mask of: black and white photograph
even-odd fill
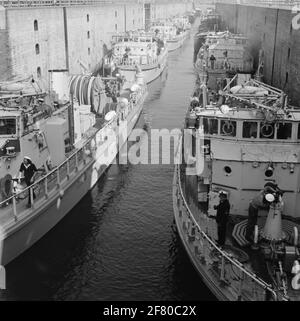
[[[94,301],[98,319],[200,318],[201,307],[213,311],[220,301],[300,301],[300,0],[0,0],[0,303],[23,302]]]

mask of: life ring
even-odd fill
[[[271,137],[274,133],[274,129],[272,125],[268,124],[264,124],[261,128],[261,131],[260,131],[263,138],[267,138]],[[271,129],[270,133],[269,130],[269,129]]]
[[[222,129],[222,133],[229,136],[230,134],[231,136],[234,132],[235,127],[234,126],[232,123],[233,122],[227,121],[223,124]]]
[[[12,176],[10,174],[6,174],[0,181],[0,191],[1,189],[2,200],[8,199],[8,198],[12,196],[13,192],[12,180]]]

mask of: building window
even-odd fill
[[[265,25],[267,22],[267,17],[265,15]]]
[[[289,47],[288,50],[288,60],[290,57],[291,49]]]
[[[89,22],[89,14],[87,14],[87,22]]]
[[[286,79],[285,83],[287,84],[289,80],[289,74],[290,73],[286,72]]]
[[[133,26],[135,24],[135,20],[133,18]]]
[[[37,77],[40,78],[41,78],[41,68],[39,67],[37,67]]]
[[[38,21],[36,20],[34,20],[34,31],[38,31]]]
[[[88,55],[90,55],[90,48],[88,48]]]
[[[87,31],[87,38],[90,39],[90,31]]]
[[[117,17],[117,11],[115,11],[115,17]]]
[[[117,32],[118,27],[116,23],[115,25],[115,29]]]
[[[40,48],[38,43],[37,45],[36,43],[35,48],[36,55],[39,55],[40,51]]]

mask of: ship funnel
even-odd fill
[[[277,200],[275,200],[275,196],[272,194],[268,194],[265,196],[267,201],[271,203],[270,208],[266,222],[264,228],[262,232],[262,237],[267,240],[272,241],[280,241],[284,239],[285,235],[282,229],[282,215],[283,203],[280,195]]]

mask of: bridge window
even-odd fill
[[[260,138],[263,139],[273,139],[274,137],[275,127],[274,129],[274,124],[269,124],[267,123],[263,124],[262,122],[260,129]]]
[[[203,122],[204,132],[205,134],[214,135],[214,134],[217,135],[218,133],[218,121],[217,119],[207,118],[203,118]]]
[[[291,139],[292,137],[292,123],[279,123],[277,129],[277,139]]]
[[[16,119],[14,118],[7,119],[3,118],[1,119],[0,120],[0,135],[11,135],[16,134]]]
[[[236,135],[236,121],[224,120],[222,120],[221,123],[221,135],[224,136],[235,137]]]
[[[298,125],[298,132],[297,137],[300,141],[300,122]]]
[[[38,31],[38,21],[36,20],[34,20],[34,31]]]
[[[247,121],[243,122],[243,138],[257,138],[257,132],[258,126],[257,122],[250,122]]]
[[[36,44],[35,47],[35,51],[38,56],[40,52],[40,49],[39,44]]]

